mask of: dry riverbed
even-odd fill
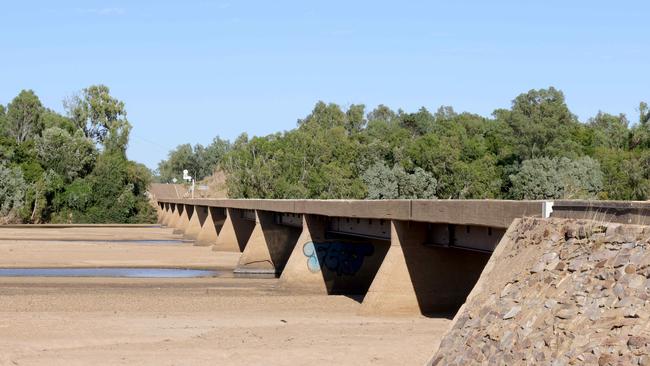
[[[155,365],[237,365],[254,364],[277,365],[337,364],[344,365],[422,365],[431,355],[450,321],[444,318],[385,318],[358,316],[359,301],[345,296],[318,296],[277,292],[275,279],[224,278],[156,279],[128,278],[0,278],[0,365],[98,365],[102,364]],[[143,240],[142,228],[24,229],[0,229],[0,267],[73,267],[82,265],[219,268],[234,268],[238,256],[188,244],[141,245],[121,243],[99,243],[91,240]],[[178,238],[170,229],[146,229],[148,237],[162,240]],[[53,243],[36,236],[39,229],[38,235],[51,236]],[[88,241],[66,242],[71,238]],[[31,233],[21,236],[25,229]]]

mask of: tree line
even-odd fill
[[[650,194],[650,114],[646,103],[639,103],[639,120],[632,124],[624,114],[610,114],[602,112],[582,123],[569,109],[562,92],[552,87],[547,89],[531,90],[516,97],[509,109],[496,109],[490,118],[466,112],[459,113],[445,105],[432,113],[424,107],[411,114],[381,105],[369,111],[362,105],[351,105],[346,110],[335,104],[318,102],[311,113],[298,121],[296,129],[264,136],[249,137],[245,132],[232,142],[217,137],[209,146],[184,144],[176,148],[159,164],[157,179],[168,182],[186,168],[199,180],[218,168],[226,172],[229,197],[237,198],[393,199],[398,198],[423,199],[439,198],[450,199],[587,199],[646,200]]]
[[[6,106],[0,104],[0,218],[1,222],[56,223],[119,223],[150,222],[155,219],[155,213],[146,196],[147,189],[152,179],[151,171],[143,165],[127,160],[126,153],[131,125],[127,119],[124,103],[112,97],[109,88],[103,85],[93,85],[64,101],[65,116],[43,106],[37,95],[31,90],[23,90]]]

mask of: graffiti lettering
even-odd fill
[[[374,249],[373,244],[365,243],[324,242],[306,242],[303,247],[303,253],[308,258],[307,263],[308,267],[311,272],[319,272],[323,267],[335,273],[339,276],[346,275],[355,275],[363,265],[364,257],[373,255]]]

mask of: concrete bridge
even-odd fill
[[[258,200],[157,198],[159,222],[174,229],[199,245],[212,246],[215,251],[241,252],[235,273],[249,275],[262,274],[279,276],[278,290],[328,294],[341,294],[362,299],[362,312],[366,314],[421,314],[457,311],[478,279],[492,252],[514,219],[522,217],[549,217],[598,218],[629,223],[642,223],[649,215],[650,207],[645,203],[562,201],[448,200]]]

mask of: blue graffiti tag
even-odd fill
[[[373,255],[374,249],[373,244],[365,243],[323,242],[311,242],[304,243],[303,250],[304,255],[308,258],[307,262],[308,268],[311,272],[319,272],[323,267],[335,273],[339,276],[344,275],[355,275],[363,265],[364,257]]]

